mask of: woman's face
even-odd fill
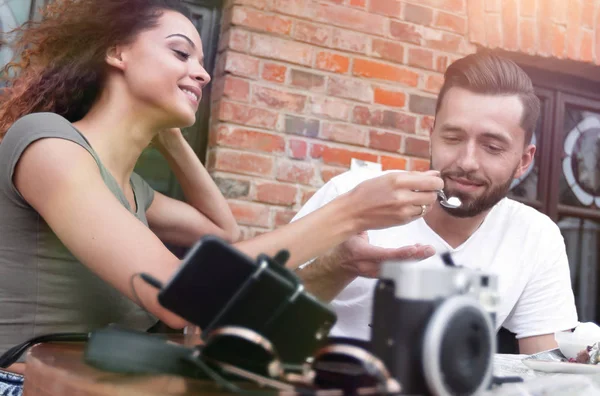
[[[163,127],[186,127],[195,123],[195,117],[202,95],[202,90],[210,81],[210,77],[203,66],[204,56],[200,37],[195,27],[185,16],[173,11],[164,11],[155,28],[140,33],[132,43],[118,48],[109,64],[117,65],[124,82],[126,91],[132,96],[133,110],[141,112],[154,119]]]

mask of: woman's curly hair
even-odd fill
[[[10,33],[0,33],[0,41],[11,42],[14,48],[15,58],[0,71],[0,79],[7,85],[0,89],[0,141],[12,124],[24,115],[36,112],[54,112],[73,122],[81,119],[89,110],[100,92],[106,67],[105,59],[107,51],[115,45],[129,43],[141,32],[156,26],[163,11],[168,10],[177,11],[190,18],[189,10],[177,0],[55,0],[41,10],[41,20],[29,21]]]

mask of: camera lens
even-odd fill
[[[471,394],[479,387],[491,361],[491,341],[485,320],[481,312],[471,307],[464,307],[456,312],[447,324],[445,333],[442,340],[440,368],[443,374],[448,387],[454,390],[456,394]]]

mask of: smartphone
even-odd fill
[[[293,363],[300,363],[326,341],[328,334],[337,317],[331,307],[304,291],[299,278],[291,271],[263,255],[256,260],[252,259],[218,238],[207,235],[187,253],[178,271],[159,293],[158,300],[166,308],[201,328],[203,337],[218,327],[229,326],[238,326],[251,329],[268,338],[274,345],[283,361]]]

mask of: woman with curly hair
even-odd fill
[[[249,256],[289,249],[291,269],[365,230],[406,223],[420,216],[437,198],[433,191],[444,185],[437,175],[415,173],[393,174],[367,181],[358,188],[303,219],[250,240],[236,242],[241,234],[226,201],[178,129],[193,125],[203,88],[211,80],[203,66],[202,41],[186,10],[177,0],[56,0],[43,10],[40,21],[27,23],[16,31],[16,51],[21,57],[1,71],[7,82],[0,103],[0,312],[0,352],[37,335],[58,332],[84,332],[116,322],[134,329],[144,329],[153,324],[144,309],[174,329],[184,327],[186,322],[159,305],[156,290],[140,282],[133,291],[130,282],[136,273],[147,272],[166,282],[181,263],[162,242],[188,247],[208,233],[228,240]],[[155,191],[132,170],[142,152],[151,142],[164,155],[183,189],[187,202],[176,201]],[[390,257],[424,256],[425,248],[413,246],[389,251]],[[13,366],[10,370],[17,373],[23,366]]]

